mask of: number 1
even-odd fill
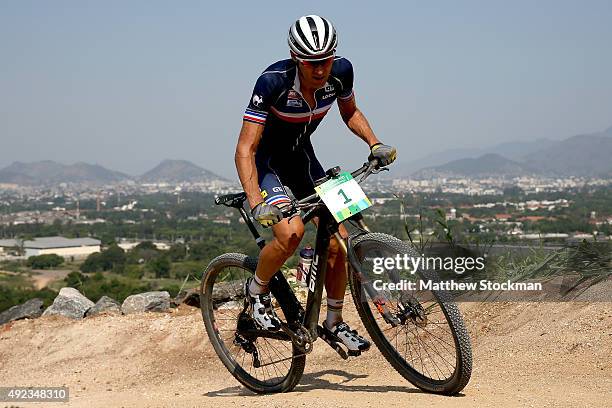
[[[345,200],[343,204],[347,204],[351,201],[352,201],[345,193],[341,188],[340,190],[339,188],[338,195],[341,195]]]

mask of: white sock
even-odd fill
[[[255,274],[254,279],[251,280],[249,287],[249,291],[251,294],[258,295],[263,293],[267,293],[269,291],[268,288],[269,281],[265,281],[260,278],[256,275]]]
[[[327,297],[327,314],[325,323],[328,329],[330,329],[338,323],[343,321],[342,313],[343,303],[343,299],[334,299]]]

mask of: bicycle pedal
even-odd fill
[[[325,331],[322,326],[317,326],[318,332],[319,337],[325,341],[329,346],[337,352],[342,359],[347,360],[350,353],[350,349],[348,354],[340,344],[340,343],[328,337]]]

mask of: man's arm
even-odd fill
[[[337,100],[340,113],[342,118],[349,129],[356,135],[366,142],[370,147],[377,143],[381,142],[375,135],[363,113],[357,108],[354,96],[349,99],[344,100],[340,99]]]
[[[249,202],[250,208],[254,208],[258,204],[263,201],[259,187],[257,169],[255,163],[255,154],[260,140],[263,133],[264,126],[246,121],[243,121],[235,154],[235,162],[240,180]]]

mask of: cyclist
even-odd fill
[[[373,157],[383,166],[392,163],[396,156],[395,148],[382,144],[375,135],[362,112],[357,108],[353,88],[353,71],[351,63],[344,57],[336,56],[337,37],[336,30],[328,19],[315,15],[307,15],[299,18],[290,28],[288,38],[291,58],[274,63],[261,74],[256,82],[252,96],[244,115],[235,155],[235,161],[240,180],[247,196],[253,218],[266,228],[272,226],[274,238],[262,249],[254,277],[248,280],[245,289],[249,303],[248,311],[260,329],[280,330],[280,320],[272,308],[268,284],[272,276],[295,251],[304,235],[304,225],[300,217],[282,219],[282,208],[291,204],[286,185],[298,200],[314,193],[315,181],[326,175],[315,155],[310,137],[336,100],[343,120],[350,130],[369,145]],[[347,278],[345,257],[334,237],[330,242],[325,286],[327,295],[327,316],[322,326],[329,337],[344,344],[351,351],[366,351],[370,346],[370,342],[358,334],[343,321],[342,310]],[[346,239],[346,229],[340,225],[340,234]]]

